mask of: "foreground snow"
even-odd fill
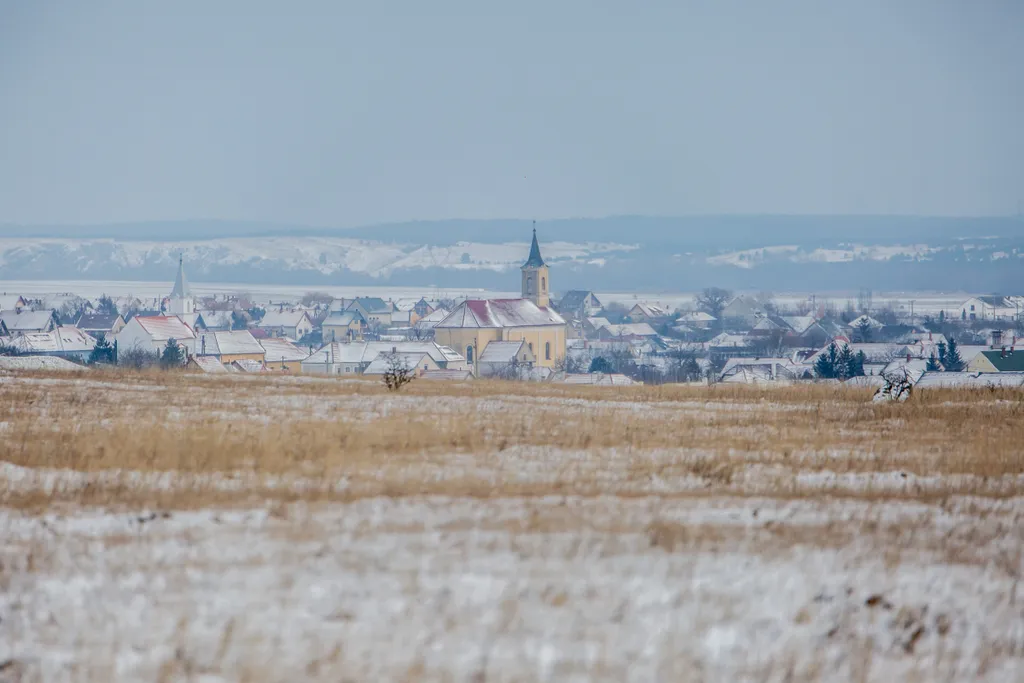
[[[0,513],[0,664],[29,680],[331,680],[665,680],[1019,680],[1023,674],[1024,618],[1015,594],[1021,561],[1019,534],[1007,532],[1023,507],[1020,500],[955,499],[935,506],[918,503],[747,498],[571,497],[475,499],[427,497],[218,511],[120,513],[97,511],[35,515],[8,510]]]

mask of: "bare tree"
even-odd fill
[[[413,369],[409,367],[404,358],[395,352],[386,355],[386,368],[382,380],[388,390],[397,392],[405,385],[413,381],[414,375]]]
[[[695,304],[698,310],[703,311],[717,318],[720,318],[723,310],[728,302],[733,298],[732,292],[723,288],[712,287],[703,289],[701,293],[696,296],[695,300]]]
[[[329,306],[334,299],[334,297],[328,293],[316,291],[312,291],[304,294],[300,300],[300,303],[305,306]]]

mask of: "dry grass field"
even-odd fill
[[[661,386],[607,388],[486,382],[463,384],[415,382],[397,395],[372,382],[302,377],[223,377],[89,372],[80,376],[28,374],[0,376],[0,681],[518,681],[617,680],[654,681],[1003,681],[1024,679],[1024,596],[1017,596],[1024,560],[1024,391],[1008,390],[922,390],[904,405],[872,404],[869,390],[824,385],[778,388]]]

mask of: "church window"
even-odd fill
[[[546,278],[542,277],[541,280],[541,292],[545,292],[546,290]]]
[[[467,346],[466,349],[466,358],[468,363],[473,363],[473,347],[471,346]]]
[[[550,342],[545,342],[545,359],[547,360],[551,360],[551,346]]]
[[[526,293],[528,294],[532,293],[532,289],[533,285],[532,277],[527,277],[526,284]]]

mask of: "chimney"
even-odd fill
[[[908,363],[911,362],[912,358],[912,356],[911,352],[908,351],[906,356],[906,360]]]
[[[1005,346],[1003,346],[1001,350],[1001,358],[1006,358],[1007,355]]]
[[[1002,330],[993,330],[991,334],[992,341],[992,345],[991,345],[993,349],[997,348],[1001,346],[1002,336]]]

